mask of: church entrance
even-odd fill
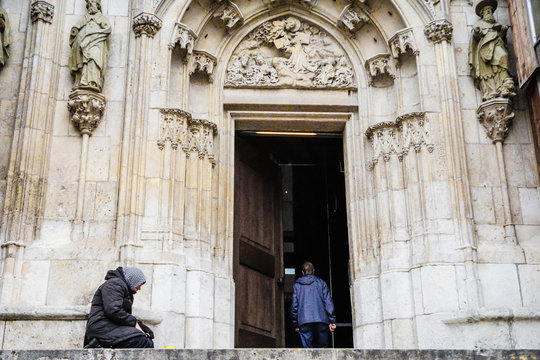
[[[342,132],[302,133],[283,133],[242,130],[236,132],[235,143],[234,277],[236,286],[235,302],[235,347],[301,347],[299,336],[295,332],[289,315],[294,282],[301,274],[301,267],[304,261],[310,261],[315,264],[316,274],[327,282],[335,304],[338,327],[331,339],[331,347],[353,347],[350,292],[349,259]]]

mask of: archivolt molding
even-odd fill
[[[424,148],[431,153],[435,149],[432,141],[430,125],[426,117],[426,112],[413,112],[398,117],[395,121],[379,123],[369,127],[365,133],[366,137],[371,141],[373,148],[373,158],[369,163],[369,168],[373,169],[380,159],[388,161],[392,155],[396,155],[400,161],[412,148],[417,153]]]

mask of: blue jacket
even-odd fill
[[[294,327],[298,327],[307,323],[335,323],[336,319],[334,313],[334,305],[329,292],[327,284],[321,279],[313,275],[308,275],[300,278],[295,282],[291,308],[291,313]]]

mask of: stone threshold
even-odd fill
[[[498,360],[503,359],[540,360],[540,350],[389,350],[364,350],[342,349],[313,350],[297,349],[256,349],[212,350],[132,349],[126,350],[98,349],[90,350],[0,350],[0,360],[354,360],[465,360]]]

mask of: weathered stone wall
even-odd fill
[[[344,132],[355,346],[361,348],[540,348],[538,334],[540,315],[540,196],[530,127],[521,93],[514,100],[515,120],[502,147],[504,169],[497,157],[497,149],[476,117],[481,98],[469,75],[467,56],[471,26],[478,18],[470,1],[359,1],[352,16],[349,1],[306,1],[275,8],[274,2],[237,1],[236,23],[228,23],[216,4],[205,1],[102,0],[103,12],[112,25],[111,48],[105,75],[106,112],[86,145],[78,129],[71,122],[67,104],[73,83],[68,66],[70,29],[86,12],[84,0],[49,0],[55,11],[41,17],[31,16],[31,1],[4,0],[2,4],[10,16],[15,41],[7,65],[0,73],[0,184],[2,260],[0,291],[0,348],[76,348],[81,346],[86,310],[107,269],[126,264],[140,266],[149,281],[135,297],[136,313],[156,329],[157,346],[174,345],[180,348],[228,348],[234,345],[234,287],[232,267],[234,156],[235,121],[283,124],[297,130],[340,129]],[[282,79],[265,88],[273,74],[243,89],[247,79],[228,77],[243,70],[234,62],[244,38],[270,19],[290,17],[315,28],[302,35],[310,39],[321,30],[331,38],[327,43],[354,78],[341,89],[335,82],[326,87],[287,75],[302,84],[299,89]],[[498,1],[497,20],[508,25],[506,1]],[[501,169],[508,179],[509,209],[505,202]],[[161,352],[159,356],[187,356],[185,352]],[[473,358],[482,353],[466,353]]]

